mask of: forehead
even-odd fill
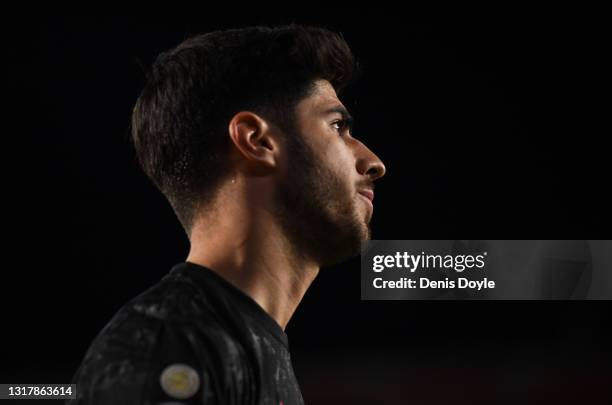
[[[307,97],[298,103],[297,108],[305,112],[316,113],[320,113],[330,107],[337,106],[342,106],[342,105],[333,86],[326,80],[318,80],[314,82],[312,93]]]

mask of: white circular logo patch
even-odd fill
[[[165,368],[161,374],[160,379],[160,384],[164,392],[171,397],[179,399],[186,399],[192,397],[198,390],[200,383],[200,379],[198,373],[191,367],[185,364],[174,364]]]

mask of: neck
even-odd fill
[[[274,217],[269,211],[261,208],[241,209],[226,206],[213,210],[217,215],[201,220],[194,226],[191,236],[191,246],[187,261],[204,266],[214,271],[256,301],[280,326],[284,330],[307,290],[319,272],[319,264],[299,255],[287,240]]]

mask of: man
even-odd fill
[[[150,77],[134,108],[132,126],[135,149],[144,171],[170,202],[192,245],[186,261],[177,264],[160,282],[125,305],[95,339],[75,377],[79,404],[303,404],[303,399],[292,368],[285,327],[322,265],[330,265],[359,253],[362,242],[370,237],[369,223],[373,212],[373,183],[386,172],[380,159],[351,134],[352,119],[337,95],[351,80],[356,62],[342,36],[320,28],[291,25],[277,28],[257,27],[215,32],[191,38],[156,59]]]

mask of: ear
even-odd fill
[[[272,128],[267,122],[258,115],[252,112],[246,111],[242,111],[235,114],[230,121],[228,130],[230,138],[237,150],[247,162],[250,165],[254,166],[258,169],[267,168],[272,168],[277,166],[277,155],[279,150],[277,140],[274,136]]]

